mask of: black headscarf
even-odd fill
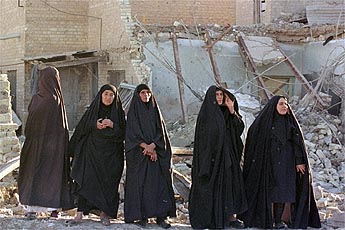
[[[131,135],[126,135],[126,145],[125,147],[127,152],[136,147],[141,143],[144,142],[149,144],[153,142],[163,151],[167,150],[170,151],[170,144],[169,139],[167,133],[166,126],[155,98],[152,93],[150,99],[147,103],[142,102],[139,95],[142,90],[146,89],[151,92],[150,88],[146,84],[141,84],[136,87],[127,116],[128,124],[127,131],[131,133]],[[171,153],[161,157],[166,157],[170,163]]]
[[[240,137],[243,131],[244,126],[239,116],[235,114],[231,114],[227,107],[223,105],[218,105],[216,98],[216,91],[220,90],[229,95],[236,105],[235,110],[238,115],[239,113],[237,102],[234,96],[229,92],[215,86],[210,86],[206,94],[197,119],[194,142],[192,174],[192,186],[189,199],[189,211],[191,224],[193,228],[224,228],[227,224],[229,220],[229,215],[241,213],[246,210],[246,202],[244,194],[244,187],[239,162],[243,147]]]
[[[247,227],[272,228],[272,219],[271,202],[269,196],[269,190],[273,178],[271,169],[270,148],[271,128],[277,113],[276,108],[279,98],[286,98],[282,96],[275,96],[271,98],[250,127],[248,131],[245,147],[243,173],[248,203],[248,211],[241,216]],[[293,137],[301,148],[303,155],[303,160],[306,166],[306,172],[304,175],[300,174],[297,178],[296,201],[292,215],[293,221],[293,228],[320,227],[320,221],[313,194],[311,183],[311,178],[307,155],[302,132],[298,122],[290,106],[288,106],[287,123],[286,125],[292,128]]]
[[[112,84],[103,85],[86,111],[77,126],[70,141],[69,148],[69,154],[72,156],[79,154],[83,141],[90,132],[90,131],[96,127],[96,121],[101,118],[107,118],[111,119],[114,123],[114,129],[117,129],[118,131],[114,137],[114,141],[123,141],[124,136],[125,132],[125,117],[120,98],[119,94],[117,90]],[[110,90],[114,93],[115,97],[113,102],[110,106],[105,106],[102,102],[102,93],[106,90]],[[110,117],[105,117],[107,113],[111,114]]]

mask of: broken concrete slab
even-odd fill
[[[274,40],[270,37],[249,36],[245,36],[247,37],[244,37],[244,41],[254,61],[257,66],[261,66],[273,63],[276,63],[282,60],[284,60],[284,57],[282,53],[276,48]]]

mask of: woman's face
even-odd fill
[[[145,103],[149,102],[150,99],[152,94],[151,93],[149,90],[145,89],[144,89],[142,90],[141,90],[139,94],[141,101]]]
[[[284,98],[280,98],[278,102],[276,107],[278,114],[283,115],[287,114],[288,110],[288,104],[286,99]]]
[[[216,100],[218,104],[219,105],[223,104],[223,97],[224,99],[223,91],[219,90],[217,90],[216,93]]]
[[[110,90],[105,90],[102,94],[102,103],[107,106],[111,105],[113,103],[115,96],[114,92]]]

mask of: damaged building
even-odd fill
[[[24,124],[27,116],[27,108],[30,100],[29,83],[34,67],[42,68],[46,65],[56,66],[60,72],[70,128],[72,130],[101,85],[109,82],[117,86],[124,82],[134,85],[140,82],[150,82],[162,106],[162,113],[170,120],[181,116],[181,111],[187,114],[197,112],[198,108],[197,103],[208,85],[217,83],[223,83],[233,90],[254,95],[265,100],[268,92],[302,96],[306,93],[310,93],[318,103],[322,103],[317,93],[305,82],[314,80],[316,75],[322,73],[333,54],[341,55],[341,48],[335,48],[343,46],[344,14],[340,6],[344,1],[281,1],[269,0],[241,1],[237,0],[199,1],[185,0],[177,1],[103,0],[99,1],[85,0],[62,1],[18,0],[2,0],[0,7],[1,12],[0,19],[0,72],[7,75],[11,85],[12,107]],[[335,77],[344,73],[338,68],[327,72]],[[172,34],[175,34],[178,53],[174,52]],[[178,55],[180,70],[177,74],[175,62]],[[339,97],[344,93],[342,87],[334,93]],[[327,19],[321,21],[314,21],[318,18],[322,15]],[[309,20],[314,20],[311,24],[301,24]],[[278,18],[284,21],[271,23]],[[324,46],[326,39],[333,40]],[[176,81],[178,75],[183,83]],[[322,13],[325,7],[332,8]],[[248,46],[243,52],[243,46]]]
[[[180,196],[187,201],[190,185],[190,167],[196,118],[203,98],[208,87],[215,84],[224,86],[236,94],[247,128],[266,100],[274,94],[286,95],[297,114],[304,133],[313,172],[315,194],[322,219],[327,221],[326,230],[330,226],[344,226],[345,192],[345,146],[345,0],[339,0],[143,0],[0,0],[0,81],[2,96],[0,116],[5,118],[0,124],[3,147],[8,152],[0,152],[0,180],[18,167],[20,147],[14,131],[16,125],[11,124],[9,102],[25,128],[30,98],[30,81],[36,71],[48,65],[55,66],[59,70],[70,130],[74,129],[85,110],[103,84],[110,83],[118,87],[124,106],[128,106],[133,90],[138,83],[148,83],[153,90],[167,124],[174,154],[174,182]],[[178,216],[175,223],[188,223],[188,203],[178,203]],[[17,159],[16,165],[3,169],[11,158]],[[16,210],[15,214],[22,215],[22,210]]]

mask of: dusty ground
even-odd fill
[[[138,226],[133,224],[126,224],[121,220],[111,220],[111,226],[104,226],[100,224],[99,220],[96,216],[90,215],[90,217],[86,219],[80,224],[76,226],[72,226],[70,227],[65,225],[65,221],[71,218],[70,216],[63,216],[56,220],[52,220],[45,218],[39,218],[35,220],[27,220],[22,216],[0,217],[0,228],[3,229],[50,229],[54,230],[63,229],[142,229]],[[190,225],[186,225],[177,223],[173,223],[171,229],[192,229]],[[150,223],[146,229],[159,229],[160,227],[154,223]]]
[[[16,196],[15,195],[5,203],[0,204],[0,229],[34,229],[38,230],[45,229],[55,230],[64,229],[126,229],[143,229],[135,224],[128,224],[124,223],[123,212],[123,202],[119,208],[118,219],[111,219],[111,226],[103,226],[99,221],[99,217],[93,214],[85,217],[80,225],[72,226],[66,226],[65,222],[71,219],[75,214],[75,209],[59,213],[62,215],[57,219],[50,219],[47,213],[40,213],[36,220],[27,220],[24,215],[24,209],[14,201]],[[177,218],[170,218],[169,221],[172,225],[171,229],[192,229],[189,223],[187,210],[185,209],[186,205],[185,203],[177,202]],[[339,229],[345,229],[345,225],[343,228],[336,227],[326,221],[328,220],[322,220],[322,229],[328,230]],[[147,229],[163,229],[156,225],[153,219],[150,219]],[[312,227],[307,229],[313,229]]]

